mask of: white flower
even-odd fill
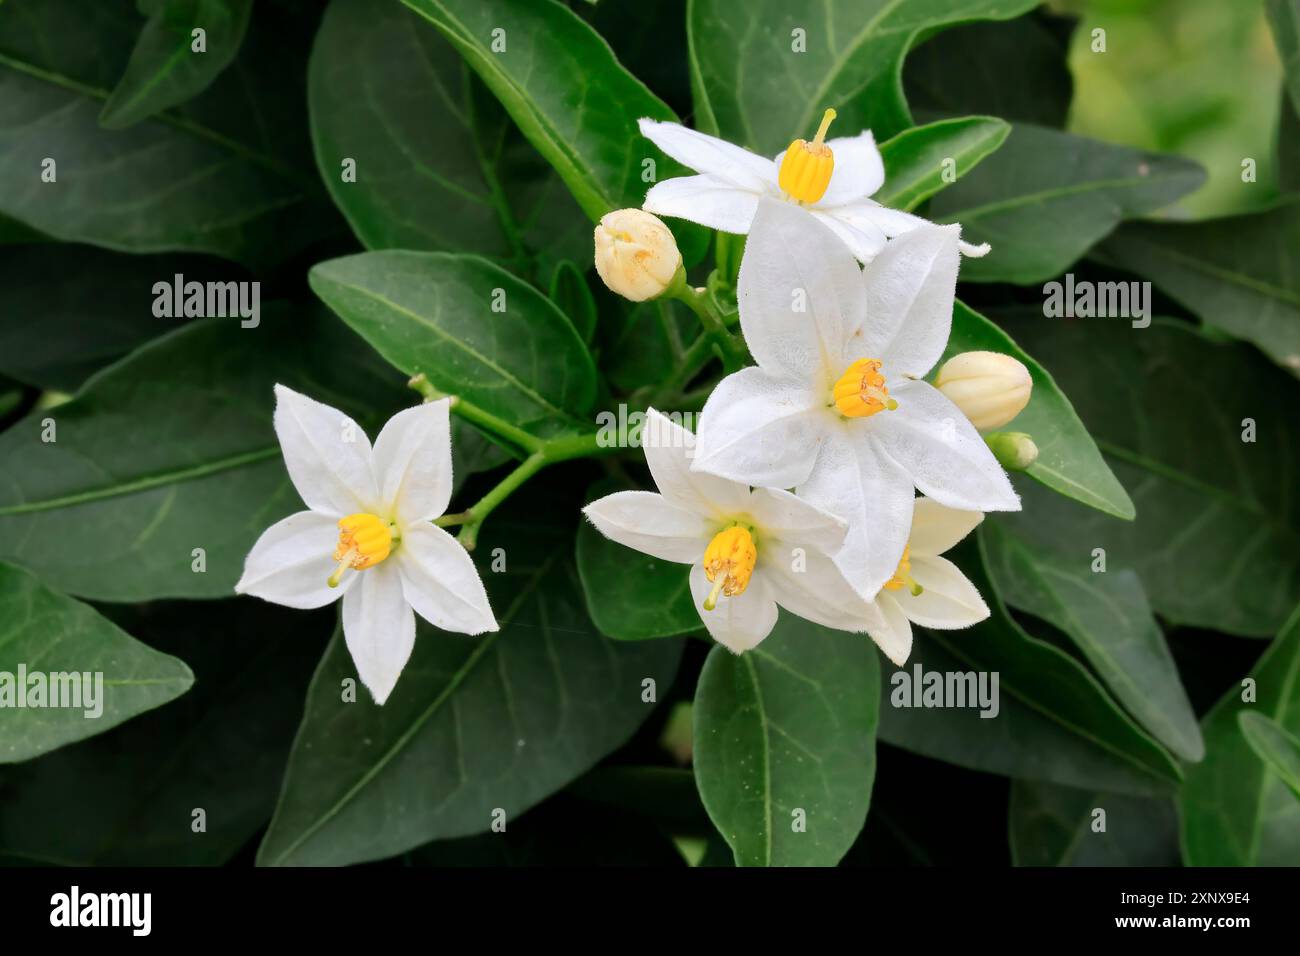
[[[950,509],[929,498],[917,498],[915,504],[909,542],[894,574],[878,593],[864,619],[865,625],[874,640],[896,665],[902,666],[909,655],[912,642],[911,623],[934,629],[958,629],[968,627],[988,617],[990,612],[977,590],[956,565],[940,555],[957,544],[982,521],[982,513]]]
[[[834,232],[862,262],[868,262],[885,247],[887,240],[929,224],[925,219],[883,206],[869,198],[882,187],[885,177],[883,163],[870,130],[853,137],[820,141],[834,112],[828,110],[818,137],[810,144],[798,139],[772,161],[720,139],[674,124],[643,118],[638,122],[642,133],[669,156],[700,174],[661,181],[649,190],[642,207],[649,212],[681,218],[730,233],[747,234],[763,196],[796,203]],[[988,254],[989,246],[958,243],[963,254],[976,257]],[[801,162],[785,164],[788,153]],[[821,154],[827,151],[833,156],[829,164]]]
[[[298,512],[267,528],[250,551],[236,591],[295,608],[317,608],[343,597],[342,618],[345,641],[362,681],[379,705],[387,699],[412,651],[415,637],[414,611],[437,628],[470,634],[498,630],[481,580],[467,552],[451,535],[429,522],[445,512],[452,488],[448,399],[402,410],[385,425],[372,448],[364,432],[345,414],[277,384],[274,423],[290,478],[309,510]]]
[[[1009,480],[967,418],[935,388],[920,380],[941,356],[949,336],[958,260],[956,226],[924,226],[895,240],[863,271],[835,235],[789,204],[765,200],[760,205],[741,265],[738,287],[741,328],[757,364],[724,378],[704,407],[693,468],[754,485],[789,489],[849,521],[849,532],[836,560],[862,597],[869,600],[891,576],[905,544],[913,509],[914,487],[948,506],[975,511],[1020,510]]]
[[[648,466],[660,492],[622,491],[594,501],[583,511],[601,533],[618,543],[666,561],[691,565],[688,582],[700,616],[713,638],[737,654],[753,648],[769,634],[778,619],[778,605],[812,622],[844,630],[885,629],[885,624],[855,594],[830,558],[845,536],[844,522],[785,491],[756,488],[690,470],[690,458],[694,435],[651,408],[641,437]]]

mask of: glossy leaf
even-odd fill
[[[1204,761],[1189,770],[1179,801],[1184,862],[1193,866],[1300,866],[1300,799],[1257,753],[1238,723],[1242,713],[1255,713],[1272,719],[1292,737],[1300,733],[1300,607],[1295,611],[1250,673],[1254,688],[1234,683],[1202,722],[1208,752]],[[1253,690],[1253,701],[1245,702],[1242,697]]]
[[[1149,867],[1179,865],[1178,820],[1172,800],[1098,792],[1038,782],[1019,780],[1012,782],[1009,821],[1010,842],[1016,866],[1120,866]]]
[[[439,391],[460,396],[514,424],[539,433],[592,429],[586,416],[595,398],[596,374],[592,359],[571,323],[542,294],[492,263],[474,256],[398,251],[358,254],[317,264],[308,275],[312,289],[330,308],[406,375],[424,374]]]
[[[1238,715],[1239,728],[1254,751],[1300,800],[1300,739],[1283,728],[1276,720],[1250,711],[1241,711]]]
[[[275,817],[258,854],[262,865],[332,865],[384,858],[427,842],[488,832],[500,810],[508,822],[584,772],[627,739],[655,707],[644,699],[643,681],[653,679],[660,695],[671,685],[681,651],[680,641],[615,644],[597,634],[586,616],[571,560],[570,531],[514,500],[487,523],[475,551],[501,630],[476,637],[440,632],[421,623],[411,659],[386,705],[377,708],[362,689],[354,702],[344,701],[341,687],[356,674],[340,634],[331,643],[313,681]],[[493,551],[505,546],[504,573],[492,573]]]
[[[1005,121],[991,117],[967,117],[940,121],[901,132],[879,146],[886,171],[885,185],[872,197],[876,202],[909,212],[949,185],[953,176],[959,178],[1000,147],[1011,129]]]
[[[1194,163],[1178,157],[1149,153],[1017,122],[993,162],[982,165],[934,198],[928,213],[936,221],[961,223],[966,242],[990,242],[993,252],[982,258],[964,260],[961,274],[964,281],[1036,283],[1059,276],[1122,221],[1162,209],[1201,185],[1206,173]]]
[[[246,31],[252,7],[252,0],[143,0],[139,6],[148,19],[135,45],[124,74],[101,111],[100,122],[106,128],[121,129],[182,103],[206,89],[236,56]],[[196,28],[204,30],[204,49],[195,52],[193,32]]]
[[[131,718],[173,700],[188,690],[195,680],[188,666],[181,660],[147,647],[86,605],[46,588],[31,573],[0,563],[0,700],[4,701],[4,734],[0,742],[0,763],[20,762],[106,731]]]
[[[865,635],[831,631],[782,611],[774,631],[756,648],[739,656],[719,645],[713,646],[700,677],[694,708],[694,766],[701,797],[712,820],[742,866],[831,866],[839,862],[861,830],[867,814],[874,775],[879,675],[876,648]]]
[[[549,297],[570,321],[585,343],[590,344],[595,334],[598,319],[595,300],[587,283],[585,272],[566,259],[558,264],[552,274]]]

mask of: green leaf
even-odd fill
[[[1291,200],[1265,211],[1194,223],[1133,223],[1120,228],[1099,250],[1103,259],[1147,278],[1208,325],[1252,343],[1295,374],[1300,374],[1300,295],[1295,278],[1300,271],[1300,200]]]
[[[681,168],[661,154],[638,132],[638,118],[677,121],[673,111],[619,64],[606,42],[568,7],[553,0],[402,0],[438,28],[490,88],[531,143],[549,161],[592,221],[617,208],[639,207],[649,186],[643,175],[643,159],[655,158],[657,180],[680,174]],[[707,244],[707,234],[699,228],[680,223],[674,230],[687,265],[699,261]]]
[[[991,609],[991,618],[960,632],[913,630],[922,640],[913,650],[910,673],[897,672],[889,679],[895,690],[882,697],[881,739],[930,756],[982,770],[1065,784],[1102,787],[1120,792],[1145,793],[1166,791],[1182,777],[1177,763],[1117,706],[1091,673],[1070,655],[1026,633],[1006,612],[988,576],[984,532],[950,552]],[[920,708],[903,706],[914,699],[904,676],[916,684],[915,668],[931,671],[989,672],[999,674],[999,716],[983,719],[978,708]],[[1066,748],[1054,743],[1063,735],[1051,734],[1039,717],[1079,739]],[[1012,701],[1024,707],[1009,710]]]
[[[393,365],[409,376],[424,374],[439,391],[461,396],[500,418],[540,435],[558,431],[593,430],[587,415],[595,399],[596,373],[592,359],[571,323],[544,295],[496,265],[475,256],[397,251],[358,254],[317,264],[309,273],[309,283],[318,296]]]
[[[308,77],[312,132],[322,179],[360,241],[370,249],[394,248],[477,253],[527,276],[540,254],[547,262],[590,255],[590,225],[559,179],[520,134],[499,104],[474,77],[452,47],[414,13],[389,0],[334,0],[328,6],[315,41]],[[343,162],[356,162],[355,182],[344,180]]]
[[[274,383],[283,383],[348,412],[373,434],[389,414],[416,398],[384,363],[341,324],[326,315],[264,308],[257,328],[242,328],[238,320],[201,320],[156,341],[93,377],[74,400],[51,410],[36,410],[0,435],[0,558],[27,568],[61,591],[106,601],[137,601],[160,597],[230,597],[249,549],[266,526],[303,506],[287,477],[273,429]]]
[[[501,630],[472,638],[438,631],[421,623],[412,656],[387,704],[377,708],[362,690],[355,702],[342,701],[341,686],[356,674],[340,634],[336,636],[322,661],[307,698],[306,712],[289,762],[280,803],[257,858],[263,865],[331,865],[383,858],[432,840],[488,832],[498,807],[510,822],[624,743],[655,706],[643,699],[643,680],[653,679],[661,696],[669,690],[681,652],[680,641],[615,644],[598,635],[586,617],[571,560],[571,530],[550,523],[539,499],[529,504],[513,500],[486,523],[476,554]],[[504,573],[490,572],[494,550],[504,546],[507,564]]]
[[[1171,800],[1100,792],[1016,779],[1012,784],[1009,818],[1010,840],[1014,863],[1019,866],[1133,866],[1138,867],[1179,866],[1178,818]],[[1094,829],[1101,818],[1094,814],[1098,809],[1105,812],[1103,831]]]
[[[1272,771],[1277,774],[1296,796],[1300,799],[1300,739],[1288,732],[1275,720],[1257,713],[1243,710],[1238,715],[1238,725],[1250,746]]]
[[[607,538],[585,519],[579,526],[576,543],[576,562],[588,610],[597,629],[603,634],[621,640],[639,640],[680,635],[702,630],[703,625],[689,589],[689,566],[661,560],[626,547]],[[588,490],[587,502],[625,488],[621,483],[602,479]]]
[[[782,612],[772,633],[758,647],[739,656],[718,644],[711,649],[700,677],[694,707],[694,765],[698,788],[709,816],[734,853],[737,865],[750,866],[835,866],[853,844],[866,819],[875,771],[875,744],[879,691],[877,652],[866,635],[829,630]]]
[[[1206,173],[1195,163],[1178,157],[1144,152],[1018,122],[997,154],[997,162],[983,164],[933,199],[929,215],[937,221],[961,223],[966,242],[992,244],[989,256],[963,260],[961,276],[965,281],[1033,284],[1060,275],[1123,220],[1157,211],[1202,185]]]
[[[1300,384],[1241,345],[1212,343],[1184,323],[1156,320],[1147,328],[1133,330],[1127,320],[1101,319],[1050,322],[1037,314],[1027,318],[1008,317],[1001,323],[1057,375],[1116,474],[1133,496],[1138,516],[1134,523],[1120,523],[1025,488],[1025,518],[1016,529],[1055,552],[1081,557],[1104,547],[1108,569],[1135,568],[1153,608],[1167,620],[1248,635],[1274,634],[1300,596],[1300,505],[1294,479],[1300,471]],[[1213,395],[1206,397],[1207,375],[1213,378]]]
[[[1267,0],[1266,10],[1275,43],[1286,74],[1286,88],[1295,112],[1300,114],[1300,0]]]
[[[569,261],[565,260],[558,263],[552,275],[549,296],[558,308],[570,321],[584,342],[590,344],[594,337],[597,325],[597,313],[595,300],[586,280],[585,272]]]
[[[634,303],[623,300],[606,291],[602,296],[598,333],[601,355],[601,369],[615,388],[628,392],[647,386],[659,386],[672,375],[683,348],[683,339],[689,334],[698,334],[699,325],[693,315],[687,317],[685,307],[663,299]]]
[[[315,201],[320,192],[309,171],[309,144],[300,106],[291,94],[301,75],[303,55],[293,41],[302,28],[283,23],[288,14],[266,15],[250,33],[241,58],[202,95],[177,109],[119,132],[101,129],[97,117],[130,53],[138,22],[114,4],[51,0],[0,3],[0,102],[6,104],[0,127],[0,213],[52,237],[130,252],[182,251],[207,252],[249,263],[280,260],[325,231],[327,207]],[[45,159],[55,160],[56,181],[42,182]],[[271,98],[256,94],[266,88],[283,92]]]
[[[165,602],[109,608],[116,622],[163,651],[188,661],[195,671],[195,686],[180,699],[101,735],[24,764],[0,768],[0,853],[49,866],[216,866],[230,861],[270,819],[313,665],[333,624],[334,611],[306,612],[274,607],[249,597],[218,602]],[[194,831],[194,809],[204,809],[206,831]]]
[[[1069,42],[1074,23],[1073,18],[1048,16],[1041,9],[1002,23],[977,22],[960,24],[922,42],[908,54],[902,74],[909,106],[919,116],[986,114],[1007,120],[1057,128],[1065,127],[1073,92],[1073,83],[1068,63]]]
[[[252,0],[141,0],[140,10],[149,18],[136,43],[124,74],[101,111],[99,119],[102,126],[112,129],[122,129],[186,101],[205,90],[234,59],[242,42],[252,9]],[[205,50],[194,52],[192,31],[196,28],[205,30]]]
[[[186,281],[231,281],[234,271],[222,260],[197,256],[143,256],[115,253],[87,246],[57,244],[45,246],[26,246],[9,250],[0,261],[0,372],[34,386],[71,392],[96,371],[149,340],[175,330],[181,318],[159,318],[152,313],[154,283],[164,281],[170,290],[173,275],[182,274]]]
[[[1300,801],[1284,781],[1258,754],[1237,721],[1248,711],[1273,719],[1287,734],[1300,735],[1300,608],[1296,609],[1249,675],[1254,682],[1252,702],[1242,701],[1248,690],[1235,683],[1202,721],[1207,750],[1206,760],[1189,770],[1179,801],[1184,862],[1191,866],[1300,866]]]
[[[1039,450],[1039,456],[1026,472],[1030,477],[1061,494],[1111,515],[1127,520],[1132,519],[1135,513],[1133,502],[1110,469],[1066,396],[1048,371],[1022,349],[1003,331],[983,316],[958,301],[954,305],[952,330],[943,361],[961,352],[983,350],[1010,355],[1025,365],[1034,381],[1029,405],[1007,427],[1030,434]]]
[[[840,114],[830,136],[849,136],[870,128],[880,141],[913,125],[903,95],[901,79],[902,59],[918,37],[967,19],[1008,19],[1037,6],[1035,0],[838,0],[816,5],[793,6],[784,0],[754,0],[742,4],[727,0],[693,0],[688,11],[692,77],[698,128],[771,156],[786,148],[793,139],[811,137],[825,108],[834,107]]]
[[[880,145],[880,150],[886,171],[885,184],[872,198],[880,204],[911,212],[928,198],[950,185],[945,175],[960,177],[1000,147],[1010,131],[1010,125],[997,118],[976,116],[941,121],[903,131]],[[947,162],[954,163],[949,172]]]
[[[1019,521],[1002,522],[1000,514],[997,521],[985,523],[985,543],[989,558],[989,571],[1003,601],[1048,621],[1069,636],[1117,699],[1149,732],[1181,758],[1194,762],[1204,758],[1204,746],[1199,727],[1166,641],[1152,613],[1136,573],[1126,569],[1104,574],[1091,572],[1092,557],[1084,550],[1070,562],[1015,534]],[[1043,521],[1042,517],[1029,508],[1021,513],[1024,521]]]
[[[131,718],[180,696],[192,686],[195,677],[183,661],[156,651],[137,641],[90,607],[43,586],[31,573],[0,563],[0,700],[6,710],[4,738],[0,743],[0,763],[23,761],[106,731]]]
[[[452,441],[453,496],[471,475],[492,470],[512,460],[512,455],[482,432],[460,418],[453,416],[451,421]]]

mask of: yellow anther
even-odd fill
[[[853,363],[835,384],[832,395],[834,404],[843,416],[852,418],[871,416],[883,410],[892,410],[898,407],[897,401],[889,397],[884,378],[880,371],[882,363],[875,359],[859,359]]]
[[[791,143],[784,156],[778,175],[779,187],[792,198],[803,203],[814,203],[821,199],[828,187],[834,168],[834,158],[832,150],[823,142],[829,126],[836,116],[835,110],[827,108],[813,142],[798,139]]]
[[[910,574],[910,546],[906,546],[894,576],[882,586],[887,591],[897,591],[906,586],[914,597],[923,593],[923,588]]]
[[[337,587],[346,568],[363,570],[381,562],[387,558],[392,550],[393,536],[391,528],[387,522],[375,515],[367,513],[355,513],[339,520],[340,533],[334,557],[339,564],[337,570],[330,577],[328,582],[331,587]]]
[[[714,585],[704,604],[705,610],[714,610],[719,594],[732,597],[742,594],[747,587],[756,564],[757,552],[751,533],[746,527],[735,525],[716,534],[706,549],[703,560],[703,565],[707,579]]]

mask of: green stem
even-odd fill
[[[420,393],[426,402],[446,397],[451,399],[451,411],[460,417],[490,432],[528,454],[536,452],[544,445],[543,440],[470,402],[459,396],[448,395],[435,388],[422,372],[410,379],[407,385]]]
[[[700,321],[706,335],[720,348],[725,369],[729,373],[742,367],[748,362],[748,351],[742,340],[730,332],[721,316],[717,314],[710,297],[705,290],[697,290],[684,283],[671,294],[694,311]]]

